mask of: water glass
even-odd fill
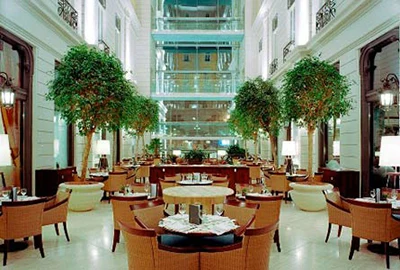
[[[394,201],[397,200],[398,191],[396,189],[392,189],[391,194],[392,201],[393,199]]]
[[[181,203],[180,205],[179,203],[179,209],[178,207],[179,214],[181,214],[182,215],[186,213],[186,204]]]
[[[150,183],[148,182],[146,182],[144,186],[144,191],[147,193],[149,193],[150,189]]]
[[[375,190],[376,189],[372,189],[370,192],[370,196],[374,199],[376,195]]]
[[[2,190],[2,194],[3,198],[9,198],[10,191],[8,190]]]
[[[215,211],[214,213],[219,216],[220,216],[222,215],[224,211],[223,206],[223,204],[216,204],[215,207]]]

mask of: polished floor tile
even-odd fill
[[[7,266],[1,269],[54,269],[58,270],[71,269],[75,270],[86,269],[127,269],[127,262],[123,238],[117,246],[116,252],[112,253],[111,248],[113,228],[111,204],[101,203],[94,211],[86,212],[69,212],[68,226],[71,242],[67,242],[61,229],[61,236],[56,236],[53,226],[47,226],[43,228],[43,238],[46,257],[42,260],[38,250],[34,250],[32,240],[27,250],[9,253]],[[365,240],[361,241],[360,251],[355,253],[352,261],[348,260],[350,246],[351,230],[343,227],[342,237],[337,238],[337,226],[333,226],[330,239],[327,244],[324,241],[327,229],[327,212],[305,212],[298,209],[291,203],[282,203],[280,231],[282,253],[277,252],[275,244],[271,249],[270,270],[291,269],[307,270],[322,269],[326,270],[347,269],[351,270],[386,269],[385,259],[383,255],[374,254],[367,250],[367,244]],[[400,269],[400,261],[398,256],[391,256],[391,269]],[[394,241],[391,245],[398,246]]]

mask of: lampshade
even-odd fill
[[[382,136],[381,140],[380,157],[379,162],[379,166],[400,166],[400,136]]]
[[[172,151],[173,155],[180,157],[181,155],[181,150],[174,150]]]
[[[291,156],[296,155],[296,145],[295,141],[283,141],[282,144],[282,150],[281,154],[285,156]]]
[[[96,153],[100,155],[110,155],[110,141],[108,140],[98,140],[97,142],[96,149]]]
[[[220,157],[225,156],[227,154],[226,150],[217,150],[217,156]]]
[[[0,166],[11,166],[12,164],[11,154],[10,149],[8,135],[6,134],[0,134]]]
[[[393,93],[389,91],[384,91],[386,92],[381,93],[380,97],[381,105],[384,106],[389,107],[393,105],[394,95]]]
[[[340,141],[333,141],[333,156],[340,156]]]

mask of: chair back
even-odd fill
[[[261,170],[261,166],[259,165],[248,165],[249,169],[249,176],[250,180],[256,179],[260,179],[261,178],[263,174]]]
[[[176,182],[174,181],[165,181],[161,179],[159,179],[160,186],[162,191],[167,188],[176,186]]]
[[[98,172],[98,168],[96,167],[91,167],[93,168],[88,168],[89,174],[91,173],[95,173]]]
[[[256,203],[260,205],[260,206],[256,213],[255,223],[254,221],[253,227],[258,228],[266,226],[266,225],[279,222],[280,216],[281,204],[283,196],[256,196],[246,195],[246,203]]]
[[[269,263],[272,241],[276,228],[277,230],[278,223],[274,223],[258,228],[248,228],[245,232],[244,241],[244,245],[247,246],[246,263],[246,270],[269,270]]]
[[[224,216],[228,217],[232,219],[235,219],[238,224],[241,227],[236,232],[237,235],[241,235],[247,227],[251,226],[254,221],[256,213],[260,206],[261,205],[253,203],[249,203],[233,200],[228,200],[224,205]]]
[[[56,195],[48,198],[45,203],[43,217],[42,225],[46,225],[64,222],[66,222],[68,213],[68,205],[72,190],[68,189],[64,190],[59,189]]]
[[[125,186],[126,183],[127,173],[126,171],[123,172],[109,172],[109,176],[107,180],[104,183],[103,191],[104,190],[110,192],[120,191],[121,186]]]
[[[212,185],[215,186],[227,187],[229,186],[229,182],[228,175],[218,174],[213,174],[212,176],[211,174],[210,180],[214,181],[213,182]]]
[[[131,190],[135,193],[145,193],[145,184],[143,183],[132,183],[130,184]]]
[[[313,177],[313,181],[316,182],[322,182],[323,176],[323,172],[315,172]]]
[[[358,201],[351,199],[346,199],[350,207],[352,235],[356,237],[384,242],[388,242],[392,240],[390,236],[392,228],[391,227],[392,214],[391,203],[382,203],[364,202]]]
[[[150,201],[143,203],[129,206],[133,212],[133,215],[138,218],[139,218],[139,222],[138,224],[144,228],[158,229],[158,224],[160,220],[160,219],[164,218],[164,202],[162,200],[158,200],[154,201]]]
[[[137,226],[136,222],[134,220],[134,216],[130,208],[131,205],[138,204],[146,203],[147,201],[147,195],[130,197],[126,196],[127,197],[121,196],[115,196],[111,195],[110,198],[112,204],[113,216],[114,225],[114,229],[119,230],[120,228],[118,222],[118,221],[122,221],[132,226]]]
[[[323,193],[325,197],[327,204],[328,215],[329,223],[336,224],[342,226],[351,227],[351,216],[349,206],[349,204],[343,200],[342,199],[338,191],[334,191],[327,193]]]
[[[46,199],[43,198],[35,200],[10,202],[2,201],[2,215],[6,222],[0,225],[4,228],[0,228],[0,238],[7,240],[22,238],[41,234],[42,230],[42,222],[44,205]]]
[[[291,189],[289,185],[290,182],[287,180],[286,175],[285,173],[270,173],[271,184],[271,188],[273,191],[286,192],[290,190]]]
[[[154,250],[157,246],[156,233],[155,231],[151,229],[135,228],[126,223],[120,220],[118,225],[121,229],[126,243],[126,248],[128,259],[128,265],[129,269],[134,270],[156,270],[155,261],[155,255]]]
[[[146,165],[142,165],[137,169],[136,174],[136,178],[140,178],[139,179],[143,178],[150,177],[150,166]]]

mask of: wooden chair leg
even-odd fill
[[[37,249],[38,247],[38,241],[36,236],[33,237],[34,249]]]
[[[342,229],[342,225],[339,225],[338,232],[338,239],[341,235]]]
[[[118,230],[114,229],[113,241],[112,248],[112,252],[114,252],[116,247],[117,242],[119,242],[120,234],[120,230]]]
[[[326,244],[328,240],[330,235],[332,224],[330,223],[328,223],[328,229],[325,241]]]
[[[10,240],[4,240],[4,249],[3,262],[3,266],[6,266],[7,260],[7,256],[10,244]]]
[[[359,244],[359,238],[352,236],[351,247],[350,253],[349,256],[349,260],[352,260],[352,258],[354,254],[354,252],[357,248],[356,249],[357,243],[358,242]]]
[[[389,242],[385,242],[384,244],[384,248],[386,259],[386,263],[387,269],[390,269],[390,264],[389,249]]]
[[[24,241],[28,241],[29,239],[29,237],[24,237]]]
[[[56,222],[54,225],[57,236],[59,236],[59,230],[58,225]]]
[[[34,241],[36,250],[38,248],[39,248],[41,256],[43,259],[45,256],[43,247],[42,236],[41,234],[38,235],[34,236]]]
[[[274,241],[276,244],[278,252],[281,252],[280,242],[279,235],[279,230],[278,228],[275,232],[274,237]]]
[[[400,238],[398,238],[397,241],[398,246],[399,248],[398,247],[399,253],[399,260],[400,258]]]
[[[68,234],[66,222],[63,222],[63,226],[65,235],[68,242],[70,241],[69,234]]]

